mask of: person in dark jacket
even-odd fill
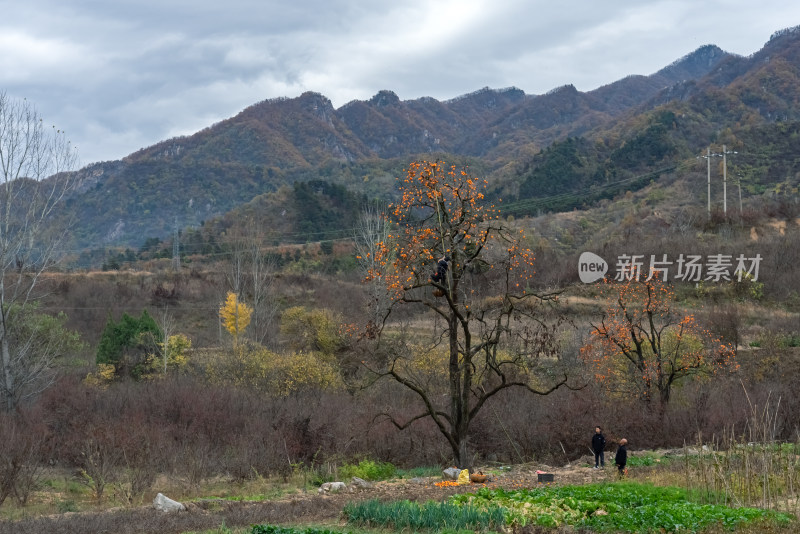
[[[619,471],[620,478],[624,478],[627,473],[626,465],[627,461],[627,440],[624,438],[620,440],[618,449],[617,450],[615,458],[615,463]]]
[[[595,464],[594,469],[604,468],[604,451],[606,443],[606,439],[602,433],[602,428],[598,425],[595,429],[595,433],[592,438],[591,446],[595,456]]]
[[[437,269],[435,273],[431,276],[431,280],[437,283],[441,283],[444,281],[449,265],[450,258],[448,256],[444,256],[438,260],[437,265]]]

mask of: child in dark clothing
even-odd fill
[[[595,456],[595,469],[604,468],[604,449],[607,441],[602,433],[602,428],[598,425],[595,429],[595,433],[592,438],[592,442],[591,446]]]
[[[627,473],[626,465],[627,461],[627,440],[624,438],[620,440],[618,449],[615,458],[615,462],[619,471],[620,478],[624,478]]]

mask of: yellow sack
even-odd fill
[[[460,485],[470,484],[469,472],[468,469],[465,469],[460,472],[457,482]]]

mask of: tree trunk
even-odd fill
[[[671,389],[670,385],[666,385],[660,389],[659,394],[659,403],[658,408],[659,412],[659,416],[660,422],[664,420],[666,412],[671,396]]]
[[[471,365],[459,350],[459,323],[456,313],[452,310],[448,320],[449,336],[451,403],[451,426],[453,439],[454,459],[460,469],[470,469],[470,459],[467,449],[467,441],[469,432],[470,420]],[[456,302],[457,296],[452,298]]]
[[[10,412],[15,408],[14,381],[11,365],[10,349],[4,329],[0,324],[0,330],[4,330],[0,334],[0,354],[2,354],[3,378],[3,408],[5,412]]]
[[[467,449],[467,437],[466,433],[462,436],[457,436],[458,449],[457,454],[457,464],[460,469],[471,469],[470,460]]]

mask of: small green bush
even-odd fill
[[[795,334],[791,334],[783,337],[781,341],[781,346],[787,348],[793,348],[800,347],[800,335]]]
[[[77,504],[72,500],[66,499],[68,500],[62,500],[58,501],[57,505],[57,509],[58,513],[78,512]]]
[[[395,466],[388,462],[376,462],[364,459],[358,465],[346,464],[339,468],[339,478],[343,479],[349,479],[353,477],[357,477],[369,481],[377,481],[390,479],[396,476],[397,470]]]

